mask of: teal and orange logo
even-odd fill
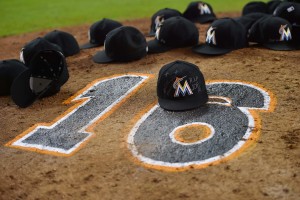
[[[176,78],[175,82],[173,83],[173,87],[175,90],[174,97],[179,97],[181,93],[183,97],[184,96],[187,94],[190,95],[194,94],[193,93],[186,79],[184,83],[182,86],[181,81],[183,81],[186,76],[181,78],[177,77]]]
[[[280,29],[279,30],[280,36],[281,34],[280,39],[280,41],[288,41],[292,40],[292,35],[290,30],[288,26],[287,28],[287,24],[285,25],[281,25]]]

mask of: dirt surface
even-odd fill
[[[217,57],[209,57],[195,54],[188,48],[174,50],[160,54],[150,55],[140,60],[128,63],[97,64],[92,61],[92,56],[103,47],[80,51],[82,52],[67,59],[70,74],[70,78],[57,95],[36,101],[33,105],[25,109],[18,108],[9,97],[0,97],[0,171],[0,199],[129,199],[204,199],[208,200],[221,199],[270,199],[295,200],[300,198],[300,123],[299,110],[300,96],[299,92],[300,80],[300,71],[299,67],[300,51],[288,52],[268,50],[255,46],[235,51],[226,55]],[[186,61],[196,64],[202,71],[207,81],[224,80],[257,83],[273,93],[276,98],[277,103],[273,112],[260,112],[261,126],[259,139],[238,156],[231,160],[203,168],[172,172],[150,168],[135,162],[127,145],[127,137],[136,122],[136,117],[141,112],[157,101],[156,92],[156,86],[157,74],[162,66],[177,59]],[[66,105],[62,103],[94,80],[120,74],[129,74],[131,73],[150,74],[154,75],[138,92],[133,95],[109,116],[94,127],[94,136],[86,145],[73,155],[68,157],[48,155],[5,146],[10,141],[29,128],[38,123],[51,122],[71,107],[73,103]],[[40,32],[0,38],[0,60],[18,58],[20,49],[29,41],[52,30],[46,30]],[[87,41],[87,32],[89,24],[77,27],[65,27],[59,29],[73,34],[81,45]],[[122,24],[135,26],[144,33],[149,32],[150,22],[147,18],[139,20],[126,21]],[[200,41],[204,42],[207,25],[196,25],[200,30]],[[227,15],[223,13],[219,17]]]

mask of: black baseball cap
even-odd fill
[[[268,8],[268,14],[273,14],[275,10],[277,7],[278,6],[284,1],[280,0],[272,0],[270,1],[269,1],[266,3]]]
[[[163,21],[172,17],[178,16],[182,16],[182,15],[178,10],[169,8],[165,8],[157,11],[151,18],[151,22],[150,31],[148,35],[146,36],[155,36],[156,31],[159,26],[160,26]]]
[[[270,15],[265,13],[253,12],[255,13],[251,13],[247,14],[235,19],[237,21],[243,25],[247,29],[245,30],[249,30],[254,23],[263,17]]]
[[[80,47],[82,49],[87,49],[96,47],[101,46],[104,44],[104,41],[107,34],[114,29],[119,27],[123,25],[122,24],[116,21],[110,19],[104,18],[102,20],[98,21],[91,25],[89,30],[88,33],[89,42],[88,42]]]
[[[149,53],[158,53],[165,52],[171,49],[192,46],[197,45],[199,41],[199,32],[195,24],[188,20],[182,17],[178,16],[176,17],[172,17],[164,21],[157,30],[155,39],[148,42],[149,49]]]
[[[201,24],[209,23],[215,20],[216,19],[216,15],[214,14],[212,6],[210,4],[200,1],[196,1],[190,3],[183,14],[183,17],[193,22],[197,22]]]
[[[157,84],[157,90],[158,102],[161,108],[172,111],[180,111],[189,110],[200,107],[205,104],[208,100],[208,96],[204,78],[203,74],[201,72],[197,66],[191,63],[186,62],[178,60],[165,65],[160,69]]]
[[[46,40],[46,39],[39,37],[35,39],[26,44],[21,50],[20,53],[20,59],[25,65],[29,65],[31,61],[31,60],[37,52],[44,50],[53,50],[61,52],[63,52],[60,46],[57,45]]]
[[[7,95],[11,94],[10,93],[10,89],[14,79],[21,73],[27,69],[27,67],[21,62],[15,59],[12,59],[8,60],[4,60],[0,61],[0,96]]]
[[[273,16],[268,16],[262,18],[252,25],[252,26],[249,31],[249,41],[258,43],[269,49],[276,50],[293,50],[295,49],[295,45],[293,43],[292,29],[292,25],[286,20],[282,18]]]
[[[251,13],[266,13],[267,15],[268,11],[268,7],[266,3],[261,1],[253,1],[248,3],[243,7],[242,14],[243,15],[245,15]]]
[[[288,2],[283,2],[276,8],[273,14],[275,16],[283,18],[290,22],[293,26],[293,24],[297,24],[300,25],[300,3]]]
[[[97,63],[106,63],[115,61],[122,62],[126,62],[140,59],[146,55],[148,49],[146,40],[143,34],[137,29],[133,27],[129,26],[123,26],[113,30],[107,34],[104,44],[104,50],[98,52],[93,56],[93,61]]]
[[[36,53],[28,66],[28,69],[19,74],[14,80],[11,87],[11,96],[14,102],[20,107],[24,108],[30,106],[36,99],[47,96],[52,95],[58,92],[60,88],[65,82],[65,72],[64,72],[67,68],[65,58],[61,52],[53,50],[43,50]]]
[[[235,20],[230,18],[223,18],[214,21],[210,26],[207,31],[206,38],[206,43],[194,47],[193,50],[196,53],[207,55],[222,55],[230,52],[234,50],[243,48],[248,46],[247,37],[247,30],[242,24]]]
[[[80,49],[78,44],[75,38],[72,34],[63,31],[57,30],[53,30],[45,35],[44,38],[45,39],[48,41],[57,45],[62,48],[62,52],[66,57],[74,55],[80,52]]]

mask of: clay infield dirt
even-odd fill
[[[175,49],[161,54],[148,55],[140,60],[128,63],[95,64],[92,60],[92,56],[103,47],[80,51],[82,52],[67,59],[70,78],[57,95],[36,101],[32,106],[24,109],[18,108],[9,97],[0,97],[0,199],[119,199],[204,199],[208,200],[223,199],[270,199],[295,200],[300,198],[300,123],[299,110],[300,97],[299,93],[300,81],[300,51],[272,51],[256,46],[234,51],[224,56],[212,57],[204,56],[193,53],[190,48]],[[251,84],[263,89],[268,95],[270,105],[266,111],[251,111],[255,118],[254,137],[248,137],[247,146],[233,156],[203,165],[193,165],[171,168],[143,162],[138,159],[130,148],[129,137],[138,120],[157,103],[156,88],[157,75],[162,66],[176,60],[182,60],[196,64],[201,70],[208,83],[228,81]],[[19,138],[37,124],[46,123],[50,124],[76,107],[74,103],[62,104],[95,80],[103,80],[113,76],[137,74],[149,77],[143,84],[103,118],[89,128],[93,136],[69,156],[41,151],[36,148],[21,148],[10,146],[11,142]],[[44,31],[0,38],[0,60],[14,58],[18,59],[20,49],[29,41],[52,30]],[[89,24],[83,26],[58,28],[74,35],[80,45],[87,42],[87,32]],[[149,32],[150,22],[148,18],[122,22],[125,25],[135,26],[144,33]],[[186,129],[192,133],[189,137],[183,130],[177,137],[187,142],[192,142],[208,136],[197,134],[196,126]],[[207,25],[196,25],[200,30],[200,42],[204,42]],[[219,13],[217,17],[228,16],[238,16],[238,14]],[[89,118],[88,114],[81,118]],[[74,126],[79,121],[73,121]]]

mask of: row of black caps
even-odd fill
[[[0,62],[0,69],[8,71],[4,77],[10,79],[12,85],[9,91],[5,91],[11,93],[12,98],[17,105],[21,107],[26,107],[30,105],[38,98],[52,95],[57,93],[62,85],[67,81],[69,76],[64,56],[62,52],[61,47],[49,42],[43,38],[37,38],[24,46],[21,51],[20,56],[23,63],[17,60],[8,60]],[[178,111],[194,109],[206,103],[208,98],[204,77],[197,66],[183,61],[175,61],[162,67],[159,73],[159,78],[157,84],[157,93],[160,105],[163,109]],[[128,31],[136,35],[137,28],[129,27],[123,27],[119,30]],[[118,28],[110,32],[118,31]],[[125,41],[129,41],[127,37]],[[199,37],[197,36],[194,40]]]
[[[65,69],[66,64],[63,55],[57,51],[44,50],[46,51],[41,51],[36,54],[27,68],[24,64],[17,60],[9,60],[0,62],[1,71],[6,70],[6,77],[1,77],[0,81],[5,81],[1,78],[12,79],[16,74],[20,74],[14,79],[10,91],[13,99],[18,106],[24,108],[30,105],[38,98],[52,95],[58,92],[57,89],[67,80],[60,77],[67,77],[61,75]],[[165,65],[161,68],[157,82],[157,94],[159,103],[162,108],[172,111],[182,111],[194,109],[204,105],[208,100],[208,96],[204,77],[197,65],[183,61],[175,61]],[[45,65],[45,59],[47,60],[56,61],[57,63],[53,62]],[[53,90],[54,88],[54,93],[49,93]]]
[[[60,87],[67,82],[69,76],[65,56],[71,56],[76,54],[80,51],[79,46],[76,40],[71,34],[61,31],[55,30],[45,35],[44,38],[38,38],[26,44],[20,53],[20,59],[23,63],[17,60],[9,60],[1,61],[0,66],[0,95],[7,95],[11,94],[13,100],[19,107],[26,107],[32,104],[38,98],[49,96],[53,95],[60,91]],[[144,57],[148,51],[148,45],[144,37],[139,30],[133,27],[122,26],[122,24],[113,20],[108,19],[104,19],[93,24],[88,32],[89,42],[81,46],[81,49],[97,47],[105,44],[105,51],[98,52],[93,58],[95,62],[128,61],[135,60]],[[168,37],[167,41],[160,40],[167,45],[161,45],[157,40],[153,40],[150,46],[153,52],[161,52],[178,47],[192,46],[198,43],[199,34],[194,24],[183,18],[179,18],[175,20],[170,20],[169,26],[167,22],[164,35],[169,35],[169,32],[174,32],[178,28],[186,30],[184,34]],[[209,22],[216,19],[211,7],[207,8],[206,4],[200,4],[192,2],[188,7],[185,13],[186,17],[193,21]],[[161,14],[171,13],[169,17],[178,15],[174,9],[164,9],[153,15],[156,16],[161,16]],[[176,39],[182,35],[187,35],[185,40],[181,39],[179,43]],[[198,11],[203,8],[203,16],[199,18]],[[183,16],[179,13],[178,16]]]
[[[191,2],[186,9],[183,14],[175,9],[167,8],[161,9],[152,15],[151,20],[150,33],[146,36],[155,36],[156,31],[163,21],[172,17],[180,16],[185,18],[193,22],[206,23],[211,22],[216,19],[216,15],[214,14],[213,9],[210,5],[204,2],[199,1],[195,2]],[[91,25],[88,34],[89,41],[85,44],[81,46],[81,49],[86,49],[101,46],[103,45],[107,34],[114,29],[122,26],[122,24],[116,21],[109,19],[104,18],[104,19],[96,22]]]
[[[244,7],[243,12],[245,15],[240,18],[234,19],[226,18],[217,20],[210,5],[200,1],[191,3],[182,15],[178,10],[166,8],[160,10],[153,15],[151,19],[151,26],[148,36],[155,36],[155,39],[146,43],[143,34],[131,27],[125,27],[111,20],[105,19],[92,25],[89,31],[91,38],[88,44],[83,45],[82,48],[89,48],[99,45],[104,44],[104,50],[97,53],[93,58],[94,62],[101,63],[116,61],[128,61],[142,58],[148,53],[160,53],[175,48],[193,46],[194,52],[202,54],[213,55],[221,55],[237,49],[247,47],[249,42],[255,42],[271,49],[276,50],[294,50],[299,49],[300,40],[298,37],[299,29],[297,23],[292,22],[299,20],[299,16],[294,13],[300,13],[299,3],[295,3],[278,1],[271,1],[267,3],[261,2],[251,2]],[[206,43],[198,46],[198,38],[199,34],[195,24],[190,22],[207,23],[213,21],[208,29],[206,35]],[[276,15],[262,14],[259,9],[254,8],[256,5],[261,6],[262,4],[267,7],[266,12],[274,12],[276,9]],[[108,32],[104,39],[104,34],[95,34],[96,31]],[[117,27],[116,30],[110,32],[110,28]],[[98,35],[102,37],[97,39],[92,37]],[[133,47],[136,47],[136,54]],[[286,10],[292,10],[287,13]],[[293,27],[290,23],[294,23]],[[98,40],[98,44],[94,43]]]
[[[244,38],[247,29],[246,26],[241,26],[241,24],[248,25],[265,15],[261,13],[248,13],[244,16],[238,19],[231,19],[227,18],[223,19],[215,20],[208,29],[207,33],[206,44],[196,46],[198,42],[199,33],[195,26],[191,21],[202,23],[209,22],[215,18],[214,13],[206,11],[213,8],[207,4],[206,7],[204,2],[192,2],[188,7],[195,7],[195,3],[197,3],[197,8],[205,8],[206,12],[198,12],[195,14],[207,15],[205,20],[200,21],[198,15],[190,21],[179,16],[161,20],[160,25],[156,27],[156,38],[147,44],[145,38],[136,28],[123,26],[119,23],[108,19],[104,19],[92,25],[89,32],[90,39],[89,43],[82,46],[81,48],[89,48],[97,46],[101,46],[101,44],[92,44],[96,41],[92,36],[92,27],[98,27],[102,24],[102,30],[107,30],[107,35],[102,33],[103,42],[105,46],[105,50],[97,53],[94,57],[95,62],[128,61],[135,60],[144,57],[149,49],[149,53],[157,53],[166,51],[173,48],[189,46],[194,46],[193,50],[198,53],[213,55],[220,55],[247,46],[248,40]],[[25,46],[21,52],[21,59],[24,63],[28,62],[26,67],[30,66],[26,76],[20,76],[21,81],[13,81],[20,84],[16,87],[11,87],[11,91],[14,91],[12,97],[17,104],[22,107],[26,107],[32,103],[36,98],[54,94],[58,92],[61,85],[67,81],[68,77],[67,69],[64,57],[58,56],[57,52],[63,52],[66,56],[73,55],[79,52],[78,44],[72,35],[59,31],[53,31],[52,36],[52,42],[59,44],[58,49],[54,48],[45,48],[45,50],[35,52],[29,50],[31,46],[35,46],[36,41],[43,41],[39,38],[31,42]],[[58,70],[49,67],[43,70],[39,69],[35,70],[37,73],[33,72],[34,64],[29,65],[31,56],[36,57],[36,61],[32,63],[44,63],[43,66],[49,66],[49,62],[56,63],[60,63]],[[268,46],[271,48],[285,50],[291,50],[295,45],[278,44],[277,36],[269,42],[274,44]],[[290,39],[288,26],[283,25],[283,39],[288,40]],[[275,19],[274,17],[268,16],[265,24],[269,25],[269,21],[281,21],[284,19]],[[289,6],[287,9],[296,12],[300,10],[295,3],[292,10]],[[251,2],[244,7],[244,11],[250,5],[261,4],[258,2]],[[45,83],[40,83],[31,79],[35,78],[41,82],[41,78],[46,79]],[[47,71],[48,68],[48,76],[38,71]],[[3,66],[7,65],[7,61],[0,64]],[[17,61],[10,61],[16,65],[20,65],[20,63],[16,64]],[[170,9],[164,9],[154,14],[156,15],[162,11]],[[265,43],[266,39],[264,37],[261,42]],[[281,13],[278,7],[276,13]],[[17,89],[22,88],[20,85],[24,86],[22,90]],[[27,95],[21,92],[26,91]],[[272,30],[269,26],[268,30]],[[259,35],[255,37],[259,39]],[[27,53],[26,49],[31,53]],[[180,32],[174,30],[181,30]]]
[[[299,1],[290,2],[288,1],[271,1],[267,3],[258,1],[254,1],[249,3],[244,6],[243,11],[243,15],[236,19],[239,23],[243,24],[248,32],[248,41],[260,44],[270,49],[277,50],[300,50],[300,5]]]
[[[80,50],[79,46],[75,38],[71,34],[61,31],[54,30],[45,35],[43,38],[40,37],[33,40],[26,44],[20,51],[20,59],[21,61],[14,59],[0,61],[0,95],[10,95],[15,103],[19,106],[23,108],[27,107],[33,103],[36,99],[54,95],[60,91],[61,86],[65,84],[68,81],[69,77],[68,69],[65,57],[77,54]]]
[[[93,57],[93,61],[97,63],[103,63],[115,61],[121,62],[135,60],[142,58],[148,53],[160,53],[175,48],[194,46],[198,44],[199,34],[198,30],[193,22],[206,23],[212,22],[216,17],[211,6],[209,4],[199,1],[195,2],[191,2],[183,14],[181,14],[178,10],[167,8],[157,11],[152,17],[150,31],[148,36],[155,36],[155,39],[147,43],[145,37],[140,31],[133,27],[129,27],[123,26],[118,22],[108,19],[104,19],[93,24],[88,32],[89,38],[89,42],[81,46],[82,49],[91,48],[103,45],[104,43],[104,50],[99,52]]]

